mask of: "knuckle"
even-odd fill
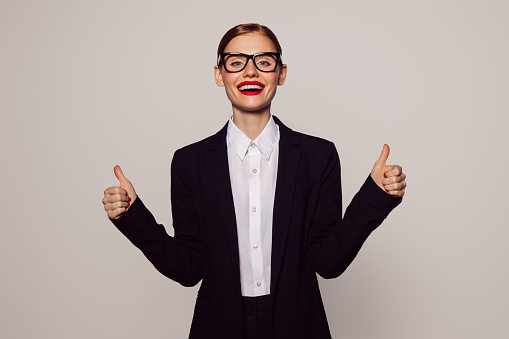
[[[113,210],[109,212],[110,218],[114,219],[118,218],[119,214],[119,213],[116,209],[114,210]]]

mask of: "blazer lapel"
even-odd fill
[[[238,290],[241,294],[240,277],[240,273],[237,229],[235,212],[229,170],[226,139],[228,122],[222,129],[212,137],[208,147],[206,156],[211,175],[213,180],[221,210],[228,242],[233,272],[235,277],[238,282]]]
[[[272,246],[271,269],[271,295],[275,290],[284,255],[287,237],[291,216],[296,176],[301,157],[300,141],[296,133],[282,123],[277,117],[273,116],[274,120],[279,125],[280,133],[278,170],[277,174],[273,213]]]

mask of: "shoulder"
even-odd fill
[[[335,144],[333,142],[321,137],[316,136],[296,131],[286,128],[286,133],[281,133],[281,138],[287,137],[290,143],[295,145],[306,155],[311,159],[315,159],[315,161],[321,161],[319,162],[328,161],[325,159],[332,159],[338,156]]]
[[[203,158],[206,153],[211,141],[214,136],[210,136],[201,140],[182,147],[178,149],[174,152],[173,157],[171,161],[172,167],[175,166],[181,167],[184,170],[198,166]]]
[[[295,132],[297,138],[300,139],[304,147],[315,150],[325,150],[329,151],[333,148],[335,148],[334,143],[328,140],[321,137],[311,135],[300,132],[294,131],[294,134]]]
[[[295,132],[297,138],[301,139],[300,149],[302,150],[305,161],[315,168],[321,168],[321,170],[325,172],[328,168],[336,166],[340,162],[338,153],[334,143],[326,139],[320,137],[314,136],[299,132]]]
[[[321,137],[311,135],[297,131],[291,129],[281,122],[282,121],[275,116],[274,115],[274,119],[280,128],[280,134],[281,138],[287,138],[290,144],[299,144],[303,151],[307,151],[316,152],[320,154],[326,153],[335,152],[335,147],[334,143]]]
[[[203,139],[184,146],[180,148],[175,151],[174,156],[178,156],[177,155],[182,157],[191,156],[201,152],[207,149],[210,144],[215,136],[214,134]]]

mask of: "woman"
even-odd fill
[[[352,261],[369,235],[401,201],[406,185],[400,166],[384,166],[390,149],[385,144],[381,157],[342,217],[340,163],[334,144],[323,139],[292,131],[269,111],[278,85],[284,85],[288,67],[281,61],[281,48],[274,34],[267,27],[256,24],[242,24],[229,29],[219,44],[217,64],[214,68],[216,83],[224,87],[234,113],[223,128],[214,135],[175,151],[171,167],[171,198],[175,237],[168,236],[162,225],[156,222],[118,166],[114,170],[121,186],[106,189],[103,203],[110,219],[145,255],[161,273],[185,286],[193,286],[202,281],[198,294],[189,338],[331,338],[317,280],[316,272],[325,278],[334,278],[340,275]]]

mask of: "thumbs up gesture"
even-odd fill
[[[132,184],[124,175],[120,167],[117,164],[114,168],[115,177],[119,180],[120,186],[115,186],[107,188],[104,192],[104,197],[102,201],[109,218],[113,219],[117,219],[121,217],[129,207],[132,202],[137,198],[137,195]]]
[[[406,175],[402,171],[402,167],[398,165],[386,165],[386,161],[389,155],[390,149],[388,145],[384,144],[382,152],[380,157],[375,163],[371,172],[371,176],[377,185],[389,194],[398,197],[402,197],[405,192],[405,188],[407,185],[405,181]]]

